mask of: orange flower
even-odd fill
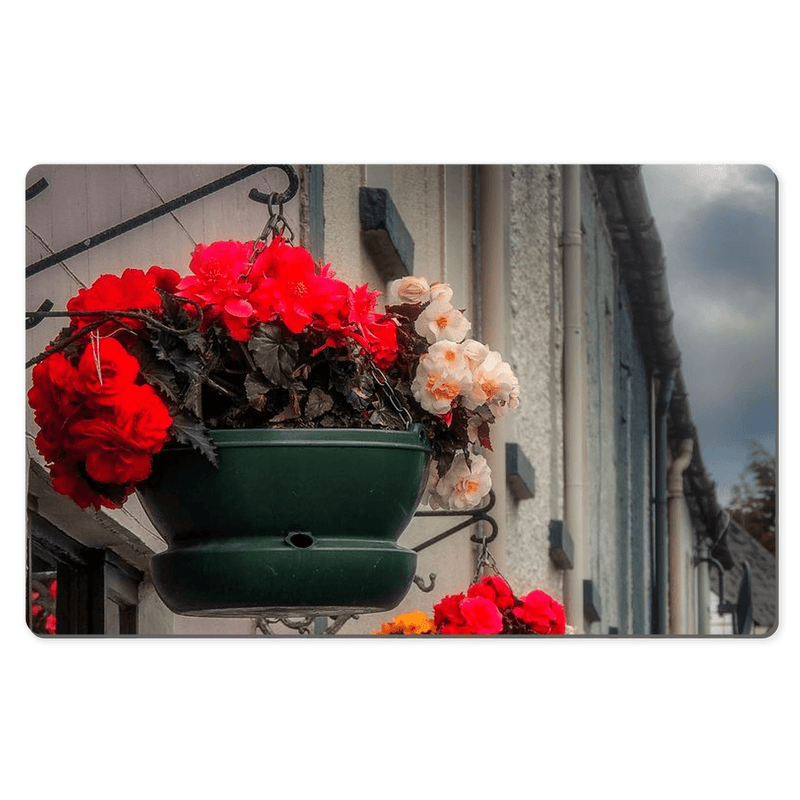
[[[435,623],[430,619],[421,611],[413,611],[396,616],[391,622],[383,623],[380,629],[371,633],[375,634],[384,635],[430,634],[435,633]]]

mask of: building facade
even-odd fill
[[[473,323],[470,335],[502,353],[521,382],[520,407],[493,427],[493,450],[485,454],[492,469],[498,534],[489,547],[500,570],[519,594],[540,587],[564,603],[576,633],[635,635],[708,633],[709,563],[701,559],[725,523],[702,461],[680,368],[680,351],[674,339],[663,255],[637,167],[561,165],[298,165],[299,192],[283,209],[296,240],[351,285],[366,283],[383,292],[392,279],[409,273],[452,285],[454,302]],[[156,264],[185,274],[194,245],[220,240],[248,241],[260,235],[269,214],[265,205],[249,198],[249,191],[283,192],[287,177],[278,169],[229,166],[35,166],[28,175],[26,310],[63,309],[68,299],[103,273]],[[58,574],[59,633],[135,633],[140,635],[292,633],[292,628],[255,619],[209,619],[173,615],[158,598],[149,577],[149,557],[166,547],[134,497],[119,511],[83,511],[53,490],[33,441],[37,430],[29,409],[27,425],[29,577],[40,582]],[[416,583],[394,611],[347,619],[338,635],[366,635],[399,612],[428,610],[443,596],[465,590],[475,572],[478,546],[470,536],[489,532],[484,521],[419,550]],[[452,518],[415,517],[399,544],[417,548],[453,524]],[[26,331],[27,358],[41,352],[65,321],[45,316]],[[324,632],[330,620],[317,620],[310,630]]]

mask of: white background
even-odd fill
[[[791,532],[780,539],[780,627],[770,639],[747,641],[538,640],[504,641],[44,640],[33,637],[24,625],[24,406],[23,349],[24,177],[35,163],[765,163],[780,179],[780,489],[793,486],[792,379],[787,354],[796,333],[793,219],[797,219],[796,43],[787,5],[767,0],[741,14],[727,3],[576,2],[564,5],[339,2],[329,3],[182,5],[144,1],[128,6],[89,2],[14,4],[5,12],[2,190],[7,301],[3,338],[6,438],[3,490],[6,541],[1,594],[4,758],[0,789],[70,798],[236,798],[248,796],[445,797],[590,797],[612,792],[617,797],[783,797],[795,754],[786,729],[797,715],[796,592],[789,572],[796,549]],[[793,515],[790,488],[779,521]]]

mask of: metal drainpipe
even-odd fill
[[[656,525],[655,558],[654,615],[653,623],[655,634],[667,634],[668,568],[668,495],[667,472],[668,446],[667,436],[668,412],[677,375],[677,369],[672,369],[664,378],[659,394],[656,412]]]
[[[669,598],[670,634],[685,634],[690,632],[686,628],[685,619],[687,586],[683,586],[683,575],[681,569],[681,543],[680,532],[681,508],[684,496],[683,474],[691,462],[694,440],[689,438],[682,441],[678,453],[668,470],[668,540],[669,562]]]
[[[584,356],[582,255],[580,165],[566,165],[564,170],[563,208],[564,284],[564,445],[565,481],[565,524],[573,540],[574,552],[573,568],[566,573],[564,590],[565,608],[568,622],[578,634],[584,633],[583,582],[585,575],[584,518],[584,475],[586,424],[584,409],[585,373],[583,365]]]
[[[506,328],[510,318],[510,278],[507,267],[509,226],[508,199],[509,182],[508,168],[502,165],[481,165],[479,169],[478,192],[478,217],[480,236],[480,318],[481,340],[494,350],[508,354]],[[508,421],[500,417],[492,427],[492,450],[483,453],[492,472],[492,482],[495,492],[494,518],[498,521],[499,531],[494,556],[502,567],[505,557],[507,499],[505,455],[505,443],[507,439]]]
[[[695,563],[697,570],[698,612],[697,622],[698,626],[697,633],[700,635],[707,635],[710,631],[710,612],[709,608],[710,594],[710,585],[709,572],[706,560],[709,555],[709,550],[705,541],[701,540],[698,549],[698,556]]]

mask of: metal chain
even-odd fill
[[[283,213],[284,203],[278,201],[278,195],[274,193],[268,197],[267,205],[270,216],[262,232],[254,242],[252,251],[249,260],[251,266],[260,254],[264,251],[272,239],[282,236],[290,245],[294,240],[294,234]],[[278,202],[278,211],[276,213],[273,207],[274,202]]]
[[[401,417],[406,425],[406,429],[409,429],[413,423],[413,419],[407,409],[400,402],[385,373],[376,366],[367,353],[367,360],[372,376],[378,384],[383,388],[388,400],[394,409]]]
[[[478,553],[476,568],[473,578],[470,585],[477,583],[483,575],[484,571],[487,566],[491,569],[493,573],[507,581],[500,571],[494,558],[489,551],[488,546],[488,537],[483,537],[480,543],[480,549]]]

